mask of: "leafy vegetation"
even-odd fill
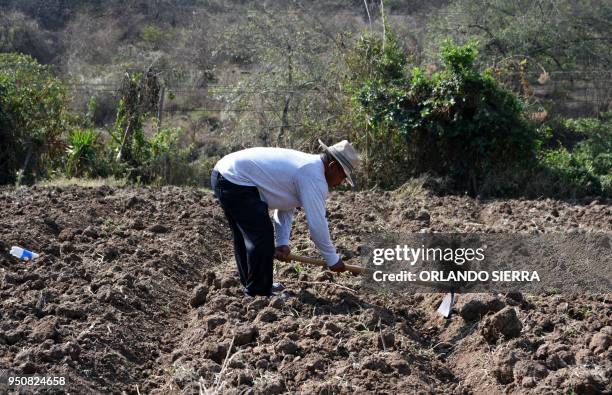
[[[100,131],[93,129],[91,120],[77,115],[70,110],[66,87],[47,67],[39,64],[29,56],[14,54],[0,54],[0,63],[7,66],[0,69],[0,184],[27,181],[59,174],[69,177],[127,177],[133,181],[152,183],[198,184],[201,174],[196,170],[209,167],[204,160],[193,166],[193,147],[179,147],[179,142],[182,132],[177,128],[163,128],[153,133],[150,138],[145,135],[144,125],[152,116],[151,98],[157,95],[156,88],[139,74],[127,77],[126,96],[121,100],[117,113],[117,123],[104,139]],[[116,156],[123,147],[123,159]],[[95,104],[92,100],[89,110],[94,111]]]
[[[571,151],[564,147],[546,150],[541,153],[542,167],[542,173],[547,180],[546,185],[551,189],[545,192],[552,195],[565,195],[574,196],[595,195],[612,196],[612,113],[602,114],[602,119],[591,118],[571,119],[565,121],[565,126],[577,141]]]
[[[393,188],[415,177],[442,180],[437,191],[492,195],[520,194],[574,197],[610,193],[610,109],[612,90],[603,73],[610,64],[609,5],[597,1],[573,2],[434,1],[430,2],[302,2],[274,3],[192,0],[145,3],[135,0],[86,2],[77,0],[41,5],[40,0],[8,1],[0,6],[0,52],[24,52],[34,57],[3,53],[0,64],[0,183],[14,183],[22,172],[26,181],[61,173],[69,177],[112,176],[145,183],[205,184],[217,158],[230,151],[254,145],[280,146],[309,151],[317,150],[317,137],[330,143],[346,137],[355,143],[365,160],[361,186]],[[451,35],[458,44],[446,40]]]
[[[0,54],[0,131],[0,180],[0,184],[10,183],[48,175],[62,155],[64,150],[63,134],[70,126],[73,119],[68,109],[68,98],[65,86],[53,74],[47,66],[39,65],[31,56],[16,54]]]
[[[459,47],[446,40],[441,50],[442,70],[431,73],[420,67],[414,67],[409,73],[402,71],[407,62],[392,36],[387,36],[384,48],[382,42],[357,48],[356,58],[372,57],[380,59],[367,65],[369,69],[365,76],[360,74],[356,81],[362,81],[362,86],[356,93],[356,99],[366,112],[369,127],[374,131],[373,140],[391,144],[394,157],[389,158],[387,153],[380,153],[371,160],[372,173],[386,187],[406,181],[406,175],[395,174],[390,178],[385,170],[397,163],[397,170],[408,171],[412,176],[424,173],[449,176],[455,183],[456,187],[474,193],[480,193],[487,178],[511,167],[527,167],[535,158],[537,136],[535,130],[525,118],[522,105],[516,96],[499,85],[489,72],[481,73],[475,66],[477,50],[474,42]]]
[[[134,168],[129,169],[128,175],[131,179],[135,179],[140,182],[156,184],[157,185],[171,184],[186,185],[199,185],[201,178],[205,178],[210,174],[200,172],[200,163],[190,163],[195,159],[193,153],[193,147],[180,147],[178,143],[182,132],[179,128],[166,128],[160,130],[150,138],[145,138],[141,143],[139,161]]]
[[[103,163],[98,156],[100,155],[101,149],[99,145],[99,134],[92,129],[84,129],[76,128],[68,135],[68,145],[65,156],[66,163],[65,168],[65,174],[69,177],[92,177],[105,175]]]

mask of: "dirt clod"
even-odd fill
[[[82,306],[72,302],[66,302],[56,307],[56,314],[62,316],[72,319],[80,319],[86,317],[87,313],[85,311]]]
[[[481,333],[486,340],[490,343],[494,343],[502,337],[508,339],[516,337],[520,335],[522,329],[522,325],[516,313],[515,308],[508,306],[493,315],[486,318],[481,329]]]
[[[568,380],[568,386],[572,389],[574,393],[579,394],[593,395],[602,393],[608,382],[599,372],[593,371],[586,368],[577,369]]]
[[[280,380],[276,379],[272,380],[273,381],[263,383],[258,389],[259,389],[260,393],[264,394],[277,395],[282,393],[286,390],[283,384]]]
[[[285,304],[285,301],[283,297],[279,296],[272,298],[269,303],[269,307],[274,308],[279,310],[283,308]]]
[[[148,229],[150,232],[157,233],[165,233],[169,232],[170,229],[166,226],[162,224],[153,224],[155,225],[151,225]]]
[[[466,295],[461,298],[462,302],[457,308],[459,309],[459,313],[464,320],[469,321],[476,321],[490,312],[496,312],[502,309],[505,304],[495,296],[483,294],[475,294],[471,295]]]
[[[268,306],[269,302],[267,298],[265,297],[256,297],[252,302],[248,304],[247,309],[247,311],[259,311],[265,307]]]
[[[47,316],[40,320],[34,327],[30,335],[33,340],[38,342],[42,342],[48,339],[57,340],[59,336],[57,325],[57,318],[52,316]]]
[[[386,360],[378,356],[369,356],[363,361],[362,367],[367,370],[378,371],[384,373],[388,373],[392,371],[391,367]]]
[[[103,256],[105,261],[109,262],[115,260],[119,255],[119,250],[114,246],[106,246],[103,250]]]
[[[146,227],[145,226],[143,222],[140,218],[134,218],[129,224],[130,227],[135,230],[142,230]]]
[[[537,362],[531,361],[518,361],[515,366],[513,372],[514,377],[516,381],[520,383],[526,377],[532,377],[536,379],[541,379],[547,376],[548,370],[545,366]]]
[[[327,333],[328,335],[332,335],[337,333],[341,331],[341,329],[338,325],[331,321],[329,321],[324,324],[323,328]]]
[[[202,352],[203,356],[219,364],[223,362],[227,355],[227,346],[224,344],[214,344],[208,343],[203,345]]]
[[[278,316],[277,311],[276,309],[270,307],[266,307],[259,312],[256,318],[256,321],[267,323],[273,322],[277,320],[278,320]]]
[[[592,338],[590,342],[589,347],[596,355],[605,351],[608,351],[612,343],[612,337],[611,335],[612,331],[612,327],[608,326],[603,328],[600,332],[595,334]]]
[[[493,374],[497,379],[498,382],[502,384],[507,384],[511,383],[514,379],[514,367],[516,363],[520,358],[517,352],[513,350],[509,352],[506,350],[501,349],[494,354],[493,361]]]
[[[206,303],[207,293],[208,295],[208,289],[206,286],[202,285],[198,285],[192,292],[192,296],[190,300],[190,305],[195,308],[200,306]]]
[[[409,375],[410,373],[410,368],[408,364],[405,359],[401,355],[395,354],[390,358],[390,360],[389,365],[398,373],[402,375]]]
[[[275,350],[284,354],[287,354],[292,355],[296,354],[298,350],[298,346],[297,345],[294,341],[287,339],[283,339],[275,346]]]
[[[227,321],[226,318],[219,316],[211,316],[213,317],[208,317],[206,320],[206,327],[208,331],[211,331],[222,325]]]
[[[242,326],[235,329],[233,334],[234,338],[234,346],[239,347],[255,341],[258,334],[258,329],[254,326]]]
[[[390,349],[394,348],[395,342],[395,336],[393,332],[391,331],[386,330],[381,333],[378,337],[378,348],[383,350]]]
[[[221,279],[220,280],[219,288],[229,288],[236,287],[240,286],[240,281],[236,278],[232,276],[233,277],[228,277]]]
[[[429,222],[431,217],[429,212],[426,210],[420,210],[417,215],[416,218],[418,220],[422,221]]]
[[[393,314],[389,311],[385,309],[377,308],[370,308],[361,313],[362,324],[371,331],[377,328],[382,325],[389,325],[393,323],[394,319]]]

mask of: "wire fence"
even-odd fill
[[[164,107],[161,111],[169,114],[202,112],[203,113],[264,113],[269,112],[296,111],[295,106],[284,110],[282,103],[287,95],[297,98],[306,98],[311,110],[325,111],[324,107],[312,103],[317,101],[317,92],[330,90],[331,87],[312,83],[299,86],[286,86],[260,87],[237,83],[221,83],[202,80],[189,83],[177,83],[165,85]],[[532,73],[525,75],[518,73],[506,73],[505,78],[510,80],[514,77],[526,77],[529,84],[529,92],[524,92],[520,82],[510,87],[529,101],[541,104],[545,108],[554,108],[556,112],[569,116],[584,116],[595,115],[612,109],[612,70],[563,70],[548,72],[542,84],[542,73]],[[93,97],[107,96],[107,100],[119,99],[121,92],[121,81],[104,81],[96,82],[76,81],[67,79],[64,84],[75,99],[75,106],[84,108],[84,102]],[[278,107],[268,105],[262,106],[237,105],[233,103],[238,97],[243,102],[278,102]],[[0,68],[16,69],[29,64],[22,62],[0,62]],[[201,74],[202,70],[185,69],[190,75]],[[266,75],[275,73],[258,71],[257,74]],[[163,75],[165,69],[161,68],[155,70]],[[251,73],[251,70],[241,70],[240,73]]]
[[[322,111],[326,109],[318,104],[319,98],[317,92],[329,88],[322,86],[313,86],[296,89],[297,88],[278,87],[257,89],[240,85],[218,84],[211,84],[201,87],[194,87],[190,85],[165,86],[164,108],[160,110],[167,113],[212,112],[245,113],[282,112],[284,99],[288,94],[294,99],[305,100],[311,110]],[[549,109],[554,107],[556,112],[570,116],[588,116],[611,110],[612,98],[612,72],[605,71],[593,72],[551,72],[548,79],[544,84],[538,81],[539,75],[528,76],[529,87],[527,93],[521,85],[514,89],[531,103],[538,103]],[[66,85],[72,94],[80,98],[107,95],[119,98],[121,91],[117,83],[67,83]],[[235,101],[250,103],[264,102],[269,103],[278,103],[278,106],[264,105],[260,106],[246,105],[236,105]],[[291,107],[285,111],[294,111],[298,109]]]

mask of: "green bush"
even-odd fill
[[[222,157],[215,155],[213,156],[200,156],[191,166],[192,172],[190,185],[201,186],[205,186],[210,187],[210,177],[213,169],[216,164]]]
[[[603,175],[612,173],[611,159],[612,151],[612,113],[602,114],[601,119],[593,118],[566,119],[565,126],[574,133],[582,138],[575,146],[574,153],[580,157],[580,161],[595,174]]]
[[[393,182],[402,183],[407,177],[427,173],[440,176],[449,176],[454,182],[456,188],[474,194],[483,192],[483,185],[491,189],[491,179],[513,167],[516,171],[529,167],[535,161],[538,135],[524,115],[522,102],[512,93],[500,86],[488,72],[479,72],[474,63],[477,53],[474,42],[459,47],[447,40],[441,50],[442,70],[429,74],[422,68],[416,67],[405,77],[400,77],[395,70],[408,62],[396,56],[388,56],[386,52],[398,52],[399,48],[387,39],[385,50],[364,51],[358,46],[357,51],[362,57],[376,56],[393,61],[397,67],[390,67],[386,61],[372,62],[375,71],[369,73],[355,97],[367,115],[368,125],[394,144],[386,146],[399,154],[382,163],[375,160],[371,165],[374,172],[380,172],[387,168],[399,168],[403,171],[393,177]],[[500,192],[494,189],[485,192],[492,193]]]
[[[608,114],[602,114],[601,119],[591,118],[569,119],[564,122],[565,130],[564,134],[575,143],[571,151],[564,147],[542,151],[541,162],[540,171],[551,188],[551,194],[578,197],[588,195],[595,195],[612,196],[612,115]]]
[[[394,93],[406,84],[406,66],[408,61],[397,39],[389,28],[383,40],[374,34],[365,34],[361,36],[356,45],[347,55],[347,65],[350,72],[344,82],[344,87],[351,98],[348,111],[347,123],[351,128],[350,138],[363,154],[364,164],[361,170],[366,185],[378,185],[384,187],[400,186],[406,178],[416,174],[410,167],[411,152],[409,147],[396,128],[389,127],[370,106],[364,106],[363,101],[374,102],[374,95],[384,89]]]
[[[104,157],[104,148],[100,142],[100,135],[92,129],[84,129],[76,128],[68,135],[68,146],[65,156],[65,173],[67,177],[93,177],[108,176],[107,170],[108,166]]]
[[[593,174],[575,154],[571,153],[564,148],[546,151],[542,155],[540,164],[544,177],[540,178],[540,182],[542,186],[548,189],[547,194],[559,196],[565,196],[578,197],[586,195],[601,194],[601,183],[598,177]]]
[[[115,177],[126,177],[133,182],[142,183],[186,185],[201,185],[197,172],[197,166],[193,164],[195,151],[193,146],[181,147],[179,143],[182,132],[181,128],[166,128],[159,130],[155,116],[159,94],[160,84],[153,72],[149,71],[147,74],[137,73],[129,74],[125,76],[123,93],[118,106],[115,124],[110,131],[111,141],[108,145],[108,156],[112,165],[112,170]],[[158,132],[145,134],[145,125]]]
[[[57,165],[64,151],[63,133],[70,128],[74,120],[68,111],[68,97],[64,85],[51,72],[48,67],[39,64],[29,56],[18,54],[0,54],[0,131],[0,185],[23,180],[29,181],[36,177],[48,175],[53,167]]]
[[[120,178],[124,177],[133,182],[146,184],[163,185],[167,184],[201,186],[207,183],[206,175],[201,174],[203,169],[202,162],[195,161],[195,151],[193,146],[181,147],[179,143],[182,132],[181,128],[165,128],[148,137],[143,133],[138,133],[139,138],[134,140],[132,150],[134,154],[129,162],[115,163],[116,148],[114,144],[108,146],[107,156],[112,164],[111,168],[115,177]]]
[[[145,181],[159,184],[182,184],[182,179],[188,163],[188,157],[190,152],[190,148],[180,148],[178,144],[181,130],[177,128],[169,128],[160,130],[150,139],[145,140],[145,148],[142,150],[143,158],[139,176]]]

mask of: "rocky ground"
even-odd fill
[[[62,374],[69,376],[68,393],[325,393],[564,393],[591,394],[612,392],[612,295],[528,295],[460,294],[455,313],[447,321],[434,312],[444,295],[431,293],[391,297],[385,293],[360,292],[360,280],[347,274],[337,275],[298,265],[277,264],[275,276],[287,286],[290,299],[243,298],[235,273],[228,227],[210,192],[177,188],[127,188],[69,186],[0,190],[0,366],[15,373]],[[475,232],[612,232],[612,202],[589,199],[579,202],[512,200],[479,201],[466,197],[438,197],[407,188],[394,192],[338,192],[331,195],[328,204],[331,231],[339,249],[351,263],[359,264],[361,237],[387,230]],[[301,212],[295,220],[292,248],[301,255],[316,256]],[[42,253],[40,258],[31,263],[16,262],[7,252],[15,244]]]

